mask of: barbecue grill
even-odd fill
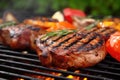
[[[79,79],[82,80],[119,80],[120,74],[120,63],[115,60],[108,55],[107,56],[103,61],[92,67],[86,68],[82,68],[78,69],[79,71],[79,73],[76,73],[75,70],[64,70],[52,68],[48,68],[43,66],[41,66],[40,62],[36,53],[32,51],[26,51],[29,53],[13,50],[12,50],[8,47],[4,46],[0,44],[0,80],[43,80],[46,78],[42,78],[45,77],[52,78],[52,80],[69,80],[73,79],[71,78],[66,77],[70,75],[80,77]],[[50,73],[54,73],[59,74],[61,75],[55,75]],[[42,76],[44,76],[40,78],[37,77]]]

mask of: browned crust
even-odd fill
[[[103,45],[95,49],[88,52],[84,52],[76,53],[70,54],[72,53],[65,55],[59,55],[52,53],[48,53],[48,56],[44,57],[46,56],[41,55],[41,51],[39,50],[37,50],[38,55],[42,64],[42,65],[47,66],[53,66],[63,68],[77,68],[75,69],[80,68],[92,66],[98,63],[104,59],[107,53],[105,49],[104,43]]]

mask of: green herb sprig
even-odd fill
[[[16,23],[17,22],[10,21],[8,22],[7,22],[0,24],[0,29],[5,27],[15,25]]]
[[[95,21],[95,22],[91,24],[86,27],[86,30],[89,30],[96,26],[100,21],[101,20],[99,20]]]
[[[49,32],[44,35],[44,37],[43,35],[41,39],[43,40],[48,37],[55,36],[61,36],[65,35],[76,32],[76,30],[68,30],[64,29],[66,30],[60,30],[52,32]]]

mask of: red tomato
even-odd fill
[[[112,35],[110,37],[106,43],[106,48],[109,54],[114,58],[120,62],[120,32],[117,32]]]
[[[68,8],[65,8],[63,11],[64,16],[67,21],[71,23],[73,22],[72,16],[73,17],[74,16],[85,17],[87,15],[81,10]]]

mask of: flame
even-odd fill
[[[17,78],[19,79],[15,79],[18,80],[26,80],[22,78]]]
[[[85,80],[89,80],[86,78],[82,79]]]
[[[51,74],[55,76],[63,76],[69,79],[76,80],[87,80],[89,79],[85,77],[83,78],[79,76],[69,75],[65,76],[61,73],[54,72],[44,71],[36,69],[33,70],[37,71]],[[33,77],[38,79],[49,80],[56,80],[53,78],[39,75],[35,75],[27,73],[28,74],[25,73],[24,75]],[[76,73],[80,73],[80,70],[75,70],[74,72]],[[26,79],[18,78],[20,79],[15,79],[18,80],[24,80]],[[66,69],[58,69],[60,70],[67,71]]]
[[[25,79],[21,79],[19,80],[23,80]]]
[[[72,75],[68,75],[67,78],[73,79],[74,77]]]

